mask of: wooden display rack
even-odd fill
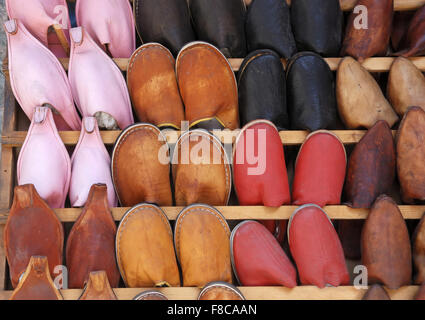
[[[0,299],[8,299],[11,294],[7,263],[4,250],[3,237],[3,231],[13,199],[13,189],[16,184],[16,167],[19,150],[23,143],[30,123],[16,101],[11,90],[7,69],[7,61],[2,68],[6,79],[4,97],[4,120],[1,140],[2,148],[0,168]],[[299,286],[293,289],[282,287],[238,287],[248,300],[301,300],[305,299],[326,300],[362,299],[365,289],[358,289],[352,286],[331,287],[322,289],[312,286]],[[247,207],[237,206],[216,207],[229,220],[237,220],[288,219],[296,208],[295,206],[283,206],[279,208],[271,208],[256,206]],[[369,209],[353,209],[343,205],[329,206],[323,208],[332,219],[340,220],[347,219],[354,220],[367,218]],[[196,299],[200,289],[196,288],[183,287],[181,288],[158,288],[172,300],[189,300]],[[368,58],[363,64],[370,72],[388,72],[394,58]],[[365,130],[339,130],[334,132],[345,145],[357,144],[366,132]],[[305,131],[281,131],[280,134],[283,145],[300,145],[309,133]],[[392,299],[412,299],[418,290],[418,286],[408,286],[395,290],[387,290]],[[425,211],[425,206],[401,205],[399,207],[405,219],[420,219]],[[62,222],[72,223],[76,221],[82,209],[74,208],[56,209],[55,211]],[[425,4],[425,0],[395,0],[395,10],[410,10],[415,9]],[[119,299],[130,299],[148,288],[118,288],[114,290]],[[59,132],[63,142],[68,146],[73,146],[77,144],[80,132],[74,131]],[[121,131],[100,132],[105,145],[112,145]],[[82,290],[61,290],[64,299],[75,300],[81,295]],[[224,142],[234,141],[237,131],[224,131],[216,135]],[[182,207],[165,207],[164,211],[170,220],[175,220]],[[112,213],[115,220],[119,221],[128,208],[112,208]],[[425,57],[410,58],[420,70],[425,71]],[[342,8],[346,11],[351,9],[356,0],[341,0]],[[341,58],[326,58],[332,70],[336,70]],[[121,70],[126,71],[128,59],[114,59]],[[238,70],[243,59],[230,59],[233,69]],[[166,135],[169,143],[174,143],[178,137],[178,133]],[[69,59],[60,59],[66,70]],[[244,0],[248,3],[252,1]]]

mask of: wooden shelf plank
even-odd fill
[[[284,145],[299,145],[303,143],[309,132],[297,130],[292,130],[290,131],[281,131],[280,133],[281,140]],[[21,147],[27,134],[27,131],[15,131],[13,132],[3,132],[1,144],[4,146],[13,147]],[[366,132],[366,130],[334,130],[333,133],[339,137],[344,144],[354,144],[359,142]],[[78,143],[80,132],[78,131],[62,131],[59,133],[65,145],[74,146]],[[231,131],[226,129],[222,131],[214,131],[213,133],[225,144],[233,143],[240,130]],[[114,144],[121,131],[101,131],[101,134],[103,141],[106,145],[110,145]],[[172,144],[176,142],[180,134],[180,131],[164,131],[168,143]],[[393,135],[395,135],[397,131],[393,131]]]
[[[274,208],[261,206],[220,206],[216,207],[227,220],[267,220],[272,219],[283,220],[287,220],[299,206],[282,206],[278,208]],[[370,209],[354,209],[344,205],[324,206],[325,211],[331,219],[342,220],[353,220],[366,219]],[[400,205],[399,208],[402,214],[405,219],[421,219],[425,211],[425,206],[405,205]],[[76,221],[82,210],[81,208],[67,208],[63,209],[54,209],[58,217],[62,222],[72,222]],[[175,220],[184,207],[162,207],[169,220]],[[120,207],[111,209],[115,221],[120,221],[123,216],[129,208]],[[0,224],[5,224],[9,213],[8,209],[0,210]]]
[[[292,289],[281,287],[238,287],[247,300],[361,300],[367,289],[358,289],[352,286],[328,287],[322,289],[312,286],[299,286]],[[163,293],[167,296],[169,300],[196,300],[201,289],[190,287],[183,287],[181,288],[157,288],[153,289]],[[387,290],[392,300],[409,300],[413,299],[419,288],[418,286],[406,286],[395,290]],[[132,300],[138,294],[147,290],[152,290],[152,288],[119,288],[114,290],[119,300]],[[62,290],[61,292],[65,300],[76,300],[81,296],[82,290],[70,289],[68,290]],[[7,300],[11,295],[13,291],[2,291],[0,294],[0,300]]]

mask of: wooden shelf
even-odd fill
[[[292,289],[281,287],[238,287],[247,300],[361,300],[367,289],[358,289],[352,286],[330,287],[321,289],[313,286],[299,286]],[[157,288],[153,289],[163,293],[167,296],[169,300],[196,300],[200,292],[200,288],[185,287],[180,288]],[[419,288],[418,286],[406,286],[395,290],[387,290],[392,300],[410,300],[414,298]],[[152,288],[119,288],[114,290],[119,300],[132,300],[138,294],[147,290],[152,290]],[[62,290],[61,292],[65,300],[76,300],[81,296],[82,290],[70,289],[68,290]],[[0,291],[0,300],[6,300],[11,296],[12,291]]]
[[[272,219],[281,220],[287,220],[299,206],[283,206],[275,208],[260,206],[219,206],[215,208],[228,220],[268,220]],[[324,206],[325,211],[331,219],[340,220],[355,220],[366,219],[370,209],[354,209],[344,205]],[[425,211],[425,206],[405,205],[398,206],[405,220],[406,219],[421,219]],[[77,220],[82,210],[81,208],[67,208],[63,209],[54,209],[60,221],[65,222],[73,222]],[[162,207],[162,209],[167,216],[169,220],[175,220],[184,207]],[[123,207],[111,208],[111,210],[115,221],[120,221],[129,208]],[[8,208],[0,211],[0,225],[6,223],[9,212]]]
[[[393,57],[373,57],[365,60],[362,64],[368,71],[373,72],[389,72],[391,65],[395,58]],[[409,58],[416,66],[416,67],[422,71],[425,71],[425,57],[413,57]],[[343,58],[324,58],[330,67],[333,71],[337,70],[339,63]],[[121,58],[114,58],[114,60],[117,65],[122,71],[126,71],[129,59]],[[229,61],[234,71],[238,71],[243,60],[242,58],[230,58]],[[68,58],[59,58],[60,61],[65,69],[68,70],[69,60]],[[282,58],[282,62],[285,67],[286,64],[286,60]]]
[[[293,145],[301,145],[310,132],[304,131],[294,130],[292,131],[283,131],[279,132],[283,144],[288,146]],[[27,131],[12,131],[8,132],[3,132],[1,145],[11,147],[19,147],[23,144],[27,134]],[[333,133],[338,136],[341,141],[345,144],[357,144],[367,131],[365,130],[334,130]],[[61,131],[59,134],[65,145],[72,146],[77,144],[80,135],[80,131]],[[233,143],[239,131],[239,130],[232,131],[228,130],[219,131],[221,130],[212,132],[224,143],[227,144]],[[101,131],[101,134],[103,141],[106,145],[110,145],[114,144],[121,131]],[[175,143],[180,135],[180,131],[166,131],[165,135],[169,144]],[[393,131],[393,135],[395,135],[397,131]]]

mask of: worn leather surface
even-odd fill
[[[261,119],[265,119],[272,122],[281,130],[289,128],[289,118],[287,109],[286,86],[286,78],[285,71],[279,56],[273,50],[257,50],[249,54],[243,61],[239,70],[238,77],[239,112],[241,125],[244,126],[251,121]]]
[[[134,123],[130,100],[127,87],[121,71],[109,56],[100,48],[83,27],[71,28],[71,51],[69,63],[68,75],[74,99],[80,112],[84,116],[96,116],[96,113],[102,112],[110,115],[116,122],[119,128],[123,129]],[[98,122],[99,125],[102,129],[105,125]]]
[[[34,112],[36,106],[47,104],[51,105],[55,110],[55,123],[60,130],[80,130],[81,126],[81,121],[75,108],[70,86],[67,76],[62,66],[55,56],[43,45],[35,38],[31,35],[21,22],[17,20],[11,20],[4,23],[4,27],[6,32],[8,43],[8,64],[11,88],[17,101],[29,119],[32,120]]]
[[[191,17],[187,1],[183,0],[134,0],[133,7],[137,30],[142,42],[146,43],[153,42],[157,42],[166,47],[176,56],[182,47],[187,43],[197,40],[191,24]]]
[[[56,24],[60,24],[64,32],[66,38],[69,43],[69,29],[71,26],[67,4],[66,0],[36,0],[32,1],[24,0],[6,0],[6,9],[10,19],[18,19],[28,30],[33,36],[52,51],[57,57],[66,58],[67,54],[61,44],[56,34],[52,31],[48,29]]]
[[[275,126],[271,122],[263,120],[258,120],[250,123],[242,129],[235,142],[233,158],[233,167],[235,190],[238,196],[239,204],[243,206],[250,205],[263,205],[273,207],[278,207],[284,204],[289,204],[291,200],[283,147],[279,134]]]
[[[390,102],[393,107],[400,116],[403,116],[404,114],[410,106],[418,106],[425,110],[425,77],[419,69],[408,59],[402,57],[398,57],[393,61],[389,74],[387,89],[387,95]]]
[[[394,12],[394,0],[358,0],[356,6],[365,6],[367,9],[367,28],[360,28],[356,25],[359,23],[359,13],[352,12],[348,19],[347,24],[346,32],[341,51],[341,55],[344,56],[348,55],[353,57],[361,62],[368,57],[377,56],[385,56],[387,52],[390,40],[392,29],[392,23]]]
[[[127,82],[130,95],[135,110],[140,121],[151,123],[159,127],[172,127],[179,130],[185,117],[183,104],[176,79],[174,57],[168,49],[157,43],[148,43],[138,48],[131,57],[127,70]]]
[[[135,34],[135,25],[131,5],[129,1],[115,0],[78,0],[75,9],[76,18],[78,26],[82,26],[97,44],[104,50],[111,54],[115,58],[129,58],[135,50],[136,43]]]
[[[412,247],[413,245],[412,252],[414,265],[416,274],[415,275],[415,284],[419,284],[425,283],[425,215],[424,215],[417,226],[412,239]]]
[[[73,207],[82,207],[86,202],[90,189],[94,183],[103,183],[107,185],[108,197],[108,202],[110,207],[117,207],[117,199],[111,177],[111,167],[110,165],[111,159],[100,135],[96,119],[93,117],[84,117],[82,125],[82,129],[80,135],[79,140],[71,158],[72,171],[70,183],[69,198]]]
[[[229,161],[225,152],[224,148],[219,140],[211,134],[203,130],[194,130],[183,133],[177,142],[174,151],[172,159],[172,170],[175,192],[174,191],[175,201],[177,206],[184,206],[196,203],[203,203],[214,206],[220,206],[227,205],[230,196],[232,179],[232,175]]]
[[[70,288],[82,289],[89,278],[90,272],[95,271],[105,270],[110,284],[114,287],[118,287],[120,277],[115,258],[115,245],[116,225],[108,205],[107,190],[106,185],[100,184],[94,184],[91,188],[85,207],[74,224],[68,237],[66,249],[66,260],[68,271],[68,284]]]
[[[318,55],[312,52],[300,52],[292,57],[287,66],[287,84],[288,106],[292,129],[315,131],[321,129],[331,129],[336,125],[337,119],[337,107],[335,93],[335,80],[334,76],[325,60]]]
[[[83,293],[79,299],[80,300],[118,300],[116,296],[109,283],[107,275],[105,271],[96,271],[94,272],[90,272],[87,283],[84,289]]]
[[[419,289],[416,295],[415,296],[415,300],[425,300],[425,282],[424,282]]]
[[[230,230],[225,219],[217,210],[212,207],[200,204],[190,206],[183,209],[176,220],[174,236],[174,241],[177,257],[180,263],[183,279],[183,285],[186,287],[202,287],[211,282],[216,281],[223,281],[232,284],[232,271],[230,253]]]
[[[20,151],[17,163],[17,177],[19,185],[28,184],[33,184],[42,198],[53,208],[63,208],[68,193],[71,175],[71,162],[68,153],[56,128],[53,118],[51,109],[44,107],[36,107],[33,119],[24,142]]]
[[[378,84],[369,72],[359,63],[351,57],[346,57],[340,63],[338,67],[337,76],[336,93],[339,113],[342,120],[348,129],[354,129],[363,127],[368,128],[372,127],[378,120],[385,120],[391,128],[398,120],[398,116],[384,96]]]
[[[235,76],[229,63],[217,48],[207,43],[199,42],[194,42],[185,46],[180,52],[176,60],[176,72],[180,93],[185,106],[186,118],[190,123],[190,127],[196,126],[202,128],[204,122],[215,119],[221,124],[214,129],[220,129],[227,128],[233,130],[239,128],[238,99],[237,85]]]
[[[298,51],[312,51],[324,56],[338,56],[341,45],[343,33],[343,14],[338,0],[329,0],[325,1],[317,0],[296,0],[291,3],[291,17],[292,27],[297,45]]]
[[[29,263],[23,276],[18,285],[11,295],[10,300],[63,300],[61,293],[56,288],[49,273],[49,264],[46,256],[32,256],[29,261]]]
[[[324,288],[327,285],[337,286],[342,285],[348,285],[350,279],[347,268],[342,247],[337,234],[329,218],[321,208],[312,204],[300,207],[292,214],[288,227],[288,239],[291,253],[297,267],[300,280],[303,285],[314,285],[320,288]]]
[[[245,300],[245,299],[241,292],[237,288],[230,284],[222,282],[213,282],[204,287],[204,288],[200,293],[198,300],[214,300],[218,301],[231,300]]]
[[[218,0],[214,1],[204,0],[188,0],[193,26],[199,40],[205,41],[215,46],[228,58],[240,58],[245,57],[246,53],[245,21],[246,9],[244,1],[240,0]]]
[[[341,201],[341,195],[345,178],[347,162],[346,152],[344,146],[337,136],[328,131],[321,130],[313,133],[308,136],[302,145],[297,158],[295,166],[295,171],[292,190],[293,204],[298,205],[313,203],[322,207],[326,205],[338,205]]]
[[[368,281],[371,285],[376,283],[385,285],[388,289],[396,289],[402,286],[409,285],[412,280],[412,259],[409,235],[405,221],[396,203],[389,197],[385,195],[381,195],[375,202],[371,209],[363,227],[361,240],[362,260],[362,264],[367,267],[368,273]]]
[[[415,13],[416,12],[408,11],[399,11],[394,13],[393,24],[392,28],[391,41],[392,47],[394,51],[395,51],[399,50],[402,43],[409,27],[411,21]]]
[[[297,51],[297,48],[292,30],[290,12],[289,7],[285,1],[277,0],[253,0],[248,9],[246,19],[246,35],[248,52],[261,49],[270,49],[275,51],[282,57],[288,59]]]
[[[63,228],[61,223],[54,212],[38,194],[33,185],[15,186],[13,202],[4,231],[4,246],[9,268],[11,282],[13,287],[17,286],[20,277],[27,267],[30,260],[31,256],[40,255],[46,256],[49,261],[49,267],[52,277],[54,277],[54,268],[62,264],[63,247],[64,237]]]
[[[407,111],[402,120],[398,129],[396,139],[397,163],[397,171],[400,184],[403,202],[412,203],[416,200],[425,200],[425,116],[425,112],[422,108],[416,107],[410,107]]]
[[[112,179],[120,202],[122,206],[132,206],[142,202],[154,203],[163,206],[172,206],[172,196],[170,182],[170,167],[169,162],[161,163],[163,155],[165,161],[169,153],[169,149],[165,138],[157,127],[149,124],[136,124],[123,131],[116,141],[112,157]]]
[[[290,288],[297,286],[297,273],[295,268],[283,250],[279,243],[267,229],[267,228],[258,222],[254,221],[244,221],[234,228],[231,237],[231,244],[232,264],[233,270],[240,284],[244,286],[284,286]]]
[[[119,269],[122,277],[127,287],[137,287],[172,286],[180,286],[180,277],[173,244],[173,234],[167,218],[160,208],[156,206],[148,204],[140,204],[130,209],[125,215],[119,225],[116,238],[116,253]]]
[[[134,296],[133,300],[154,300],[165,301],[169,299],[163,294],[157,291],[153,291],[153,290],[151,291],[146,291],[139,294],[135,297]]]
[[[394,181],[396,160],[395,155],[395,148],[392,134],[390,129],[385,121],[378,121],[364,136],[355,147],[350,156],[347,172],[346,180],[344,188],[345,200],[348,205],[354,208],[370,208],[379,195],[389,192]],[[340,221],[338,231],[347,257],[354,259],[360,258],[360,237],[363,224],[363,221]]]
[[[370,286],[369,288],[363,297],[362,300],[391,300],[388,294],[385,290],[381,285],[375,285],[377,284]]]
[[[402,50],[395,54],[400,55],[406,57],[416,56],[420,56],[425,54],[425,5],[416,11],[416,12],[411,21],[408,29],[401,43]]]

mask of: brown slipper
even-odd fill
[[[168,300],[168,298],[163,294],[161,292],[150,290],[151,291],[146,291],[139,294],[132,299],[134,300]]]
[[[118,300],[109,283],[107,273],[104,271],[97,271],[95,272],[90,272],[87,283],[81,296],[78,300]]]
[[[212,282],[205,286],[198,296],[198,300],[245,300],[243,294],[234,286],[228,283],[222,282]]]

